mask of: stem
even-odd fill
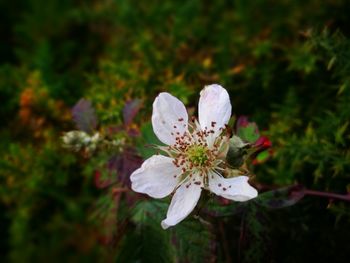
[[[119,188],[116,187],[112,189],[112,193],[115,194],[113,195],[125,192],[129,192],[130,190],[130,189],[125,187]]]
[[[324,197],[332,199],[336,199],[350,202],[350,195],[348,194],[343,195],[339,194],[337,194],[329,192],[318,191],[305,189],[304,191],[305,195],[316,196],[320,197]]]
[[[238,262],[240,262],[242,261],[241,252],[244,244],[245,236],[245,228],[246,230],[245,223],[245,213],[242,214],[240,230],[240,234],[238,242]]]
[[[327,198],[340,200],[350,202],[350,194],[338,194],[330,192],[320,191],[313,190],[307,189],[302,187],[302,185],[299,185],[301,188],[305,196],[306,195],[315,196],[319,197],[323,197]],[[271,186],[272,185],[257,184],[256,187],[257,188],[260,190],[276,190],[282,188],[286,188],[295,186],[299,186],[298,185],[280,186],[275,185]]]
[[[225,254],[226,262],[230,263],[231,262],[232,262],[229,250],[229,248],[227,240],[225,233],[224,226],[221,220],[218,224],[219,224],[219,231],[222,239],[224,254]]]

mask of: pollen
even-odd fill
[[[186,153],[189,161],[195,166],[200,167],[202,167],[206,165],[209,160],[208,153],[209,155],[209,153],[208,149],[204,146],[200,145],[194,145],[188,149]]]
[[[175,135],[175,143],[167,147],[166,151],[170,157],[174,158],[173,163],[178,168],[180,173],[178,177],[177,177],[179,184],[186,183],[186,187],[189,188],[191,184],[200,186],[208,189],[209,175],[213,172],[221,170],[224,164],[220,156],[223,152],[222,148],[225,147],[226,137],[222,136],[213,136],[214,132],[213,127],[217,126],[215,121],[211,123],[212,128],[206,128],[202,130],[197,120],[194,118],[186,125],[189,129],[185,132],[180,133],[180,130],[177,129],[179,124],[173,124],[174,129],[172,133]],[[180,117],[179,122],[183,121]],[[185,124],[183,122],[180,127]]]

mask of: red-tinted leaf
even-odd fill
[[[137,127],[128,127],[127,130],[127,134],[131,137],[136,137],[140,136],[141,132],[140,131]]]
[[[248,118],[247,116],[240,116],[237,120],[236,125],[237,129],[241,127],[245,127],[248,126],[249,123]]]
[[[107,130],[109,135],[113,136],[112,135],[122,132],[123,131],[124,131],[125,128],[124,125],[115,125],[113,126],[109,126]]]
[[[131,124],[134,118],[142,106],[142,100],[140,99],[133,99],[135,100],[128,101],[125,105],[123,109],[123,115],[124,125],[128,126],[129,125]]]
[[[236,126],[236,133],[243,141],[251,143],[255,143],[259,138],[260,136],[258,128],[255,122],[249,122],[248,118],[245,116],[240,116],[237,121]]]
[[[97,119],[95,111],[92,106],[91,102],[85,99],[82,99],[73,107],[72,112],[73,118],[78,128],[79,129],[88,133],[92,133],[95,128],[96,130],[97,123]]]
[[[254,146],[260,148],[262,150],[270,148],[272,145],[271,141],[265,136],[261,136],[255,143]]]
[[[96,170],[94,176],[95,182],[95,186],[98,188],[105,188],[111,185],[115,182],[116,182],[116,173],[112,171],[106,169],[102,171],[100,170]]]
[[[134,171],[141,166],[143,159],[137,155],[135,150],[131,148],[127,148],[121,154],[117,156],[113,156],[109,161],[108,164],[108,169],[114,171],[116,171],[118,175],[118,181],[123,183],[125,185],[130,185],[129,178],[129,177],[133,171]]]

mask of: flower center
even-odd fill
[[[187,157],[190,162],[195,166],[198,167],[202,167],[206,166],[209,160],[209,151],[205,146],[199,145],[192,145],[186,152]]]
[[[175,136],[175,143],[166,147],[158,147],[173,158],[173,164],[177,167],[181,169],[181,173],[173,176],[178,179],[180,184],[185,182],[187,188],[193,183],[194,184],[200,185],[206,188],[208,187],[208,178],[210,171],[219,171],[223,170],[222,166],[224,162],[223,158],[226,153],[227,137],[224,135],[214,135],[215,133],[214,129],[208,128],[206,127],[202,130],[197,120],[193,119],[191,123],[188,124],[189,130],[182,133],[176,130],[178,126],[174,125],[175,131],[171,132],[171,136]],[[214,128],[216,124],[213,121],[211,127]],[[224,132],[224,128],[220,128],[220,132]]]

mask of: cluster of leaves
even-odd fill
[[[350,94],[350,58],[349,5],[346,0],[306,1],[302,0],[288,1],[265,0],[251,1],[207,1],[191,0],[187,2],[119,0],[107,1],[17,0],[11,2],[1,1],[0,88],[1,105],[0,110],[0,210],[0,253],[5,261],[13,262],[58,260],[63,261],[176,262],[300,262],[312,261],[345,262],[349,259],[347,247],[350,228],[350,212],[348,204],[329,197],[314,197],[309,189],[345,195],[349,191],[350,158],[349,146]],[[207,205],[195,212],[196,216],[167,231],[161,230],[159,223],[164,218],[169,200],[150,200],[129,190],[129,173],[154,152],[144,145],[157,142],[149,123],[153,98],[161,91],[168,91],[182,100],[194,112],[198,92],[204,84],[219,83],[229,90],[235,114],[248,116],[259,125],[261,138],[269,137],[274,149],[253,155],[254,186],[261,192],[257,199],[239,204],[211,197]],[[59,139],[63,132],[79,128],[89,133],[99,132],[109,141],[125,141],[122,151],[113,148],[92,154],[88,163],[86,156],[64,150]],[[269,141],[258,138],[256,125],[242,120],[235,132],[248,142],[263,146]],[[81,97],[87,98],[75,106],[72,116],[71,109]]]

